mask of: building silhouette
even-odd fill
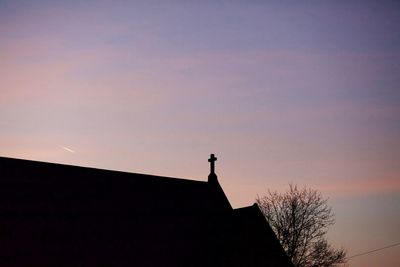
[[[0,266],[158,266],[258,266],[293,266],[264,217],[256,205],[238,209],[232,208],[219,183],[214,170],[215,158],[212,154],[209,160],[211,168],[207,182],[163,177],[33,161],[0,157]]]

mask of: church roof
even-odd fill
[[[233,210],[217,180],[205,182],[66,165],[0,157],[0,259],[0,266],[199,266],[291,266],[278,241],[257,206]]]

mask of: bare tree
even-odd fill
[[[327,199],[323,198],[318,191],[307,188],[299,189],[294,185],[290,185],[289,191],[282,194],[275,192],[268,191],[268,194],[261,197],[257,197],[256,201],[271,226],[284,249],[296,267],[326,267],[337,266],[346,262],[346,252],[342,249],[335,249],[330,246],[326,239],[327,229],[335,223],[331,209],[327,204]]]

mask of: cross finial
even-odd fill
[[[217,159],[214,154],[211,154],[209,160],[208,158],[208,162],[210,162],[210,174],[215,174],[215,161],[217,161]]]

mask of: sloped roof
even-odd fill
[[[0,266],[7,266],[290,266],[277,255],[282,252],[276,249],[276,240],[271,242],[271,233],[267,223],[261,219],[253,208],[233,210],[221,188],[217,182],[205,182],[105,170],[0,157]],[[265,265],[266,256],[254,256],[264,254],[277,259],[269,259],[274,265]],[[250,265],[246,257],[261,258]],[[255,242],[251,247],[248,242]]]
[[[237,209],[234,210],[234,220],[237,227],[234,232],[234,234],[239,242],[237,243],[242,245],[239,249],[241,254],[247,256],[242,258],[251,259],[252,263],[248,266],[263,266],[264,262],[268,262],[268,266],[292,266],[292,264],[281,246],[272,229],[269,225],[257,204],[251,206]]]

